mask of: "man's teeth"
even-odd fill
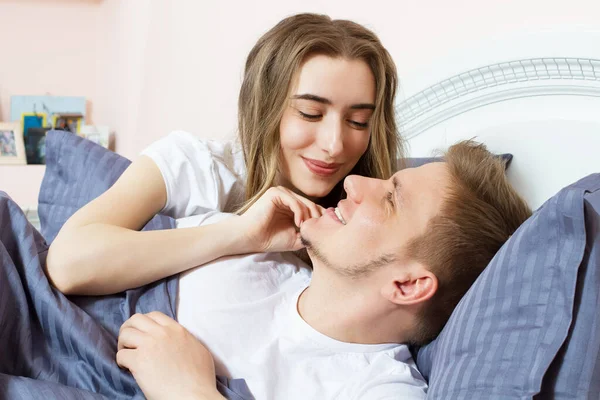
[[[338,218],[343,225],[347,224],[346,223],[346,222],[342,216],[341,213],[337,207],[334,210],[335,213]]]

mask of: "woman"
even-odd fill
[[[389,177],[402,151],[395,123],[393,105],[397,81],[395,66],[388,53],[371,31],[355,23],[312,14],[301,14],[284,19],[260,38],[248,56],[239,101],[239,134],[241,152],[230,145],[201,140],[185,132],[175,132],[151,145],[125,172],[112,188],[74,214],[66,223],[50,247],[47,262],[48,275],[57,288],[67,294],[108,294],[139,286],[206,263],[223,256],[253,252],[299,250],[302,246],[295,228],[288,223],[291,217],[297,228],[305,219],[321,216],[324,207],[335,205],[343,195],[342,181],[350,173],[380,178]],[[210,225],[163,231],[138,232],[158,212],[180,218],[215,210],[238,213],[242,216]],[[254,202],[273,187],[269,207]]]

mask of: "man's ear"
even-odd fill
[[[437,278],[433,273],[422,266],[420,266],[398,274],[387,282],[381,289],[381,293],[385,298],[394,303],[400,305],[415,305],[429,300],[436,292],[438,288],[438,282]]]

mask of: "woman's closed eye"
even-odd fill
[[[367,122],[360,122],[352,120],[348,120],[349,124],[360,130],[367,129],[369,125],[369,123]]]
[[[321,118],[323,116],[320,114],[305,113],[299,110],[298,111],[298,112],[302,118],[312,121],[315,121]]]
[[[321,114],[315,114],[305,113],[301,111],[298,111],[301,117],[307,120],[312,121],[316,121],[323,117],[322,116]],[[358,129],[364,129],[368,128],[369,124],[368,122],[361,122],[353,120],[347,120],[348,123],[354,127]]]

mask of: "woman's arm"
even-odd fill
[[[242,216],[236,216],[211,225],[190,228],[143,232],[139,231],[166,203],[166,187],[159,169],[150,158],[142,157],[131,165],[111,188],[75,213],[65,224],[50,247],[47,259],[47,273],[54,286],[66,294],[93,295],[109,294],[140,286],[212,261],[223,256],[256,252],[299,250],[302,246],[297,228],[305,220],[322,215],[323,208],[283,187],[271,188]]]
[[[142,156],[130,166],[110,189],[75,213],[65,224],[50,247],[47,259],[47,274],[54,285],[65,294],[109,294],[140,286],[208,262],[226,255],[245,253],[253,250],[243,238],[243,233],[235,229],[233,218],[211,225],[192,228],[142,232],[138,231],[157,213],[164,207],[166,200],[166,187],[159,169],[150,158]]]

